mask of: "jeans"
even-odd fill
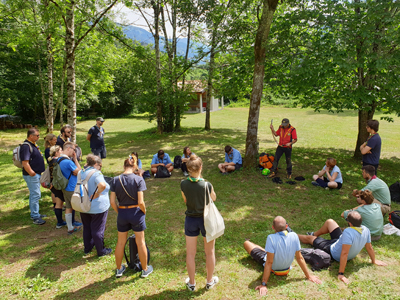
[[[271,170],[271,172],[276,172],[279,162],[280,159],[283,154],[285,154],[287,167],[286,170],[288,175],[292,174],[292,167],[291,158],[292,148],[280,147],[279,145],[276,150],[275,156],[274,159],[273,166]]]
[[[32,177],[28,175],[23,175],[23,177],[27,184],[29,191],[29,203],[31,214],[30,213],[31,218],[36,219],[40,218],[39,207],[39,201],[41,197],[40,183],[40,179],[41,175],[37,174],[36,175]]]

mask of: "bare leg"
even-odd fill
[[[328,219],[320,229],[314,232],[314,236],[318,237],[319,236],[325,234],[330,233],[338,227],[340,226],[332,219]]]
[[[332,189],[336,189],[338,186],[337,182],[329,182],[328,185],[329,188]]]
[[[207,282],[211,282],[212,280],[213,274],[215,267],[215,240],[211,241],[208,244],[206,239],[205,237],[203,238],[204,242],[204,246],[206,257],[207,280]]]
[[[186,263],[189,277],[190,281],[189,280],[190,284],[194,285],[195,283],[195,259],[197,248],[197,237],[192,237],[186,236]]]
[[[136,237],[136,241],[139,257],[140,262],[143,270],[147,271],[147,265],[148,255],[146,246],[145,242],[145,238],[144,231],[140,231],[142,232],[134,232]]]
[[[118,239],[115,251],[115,257],[117,269],[120,269],[121,267],[123,257],[124,253],[124,250],[128,235],[128,232],[118,232]]]
[[[151,167],[151,173],[154,174],[157,172],[157,167]]]
[[[226,171],[229,172],[235,171],[235,166],[230,165],[226,167]]]
[[[222,163],[218,165],[219,170],[223,173],[226,172],[224,165]]]
[[[264,250],[266,250],[260,246],[249,241],[245,241],[244,243],[244,247],[246,251],[247,251],[249,255],[254,248],[258,248]]]
[[[174,168],[172,164],[171,166],[167,167],[168,171],[171,172],[172,172]]]
[[[62,209],[63,205],[63,202],[60,198],[56,197],[55,198],[55,204],[56,202],[55,208]]]
[[[313,180],[316,181],[318,179],[322,179],[323,181],[323,176],[320,176],[320,177],[317,175],[313,175]]]

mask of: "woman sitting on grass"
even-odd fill
[[[138,153],[136,152],[132,152],[130,156],[131,159],[134,156],[136,156],[137,160],[137,169],[134,173],[139,176],[143,177],[144,170],[142,168],[142,163],[140,159],[138,157]]]
[[[189,160],[191,155],[195,154],[193,153],[192,153],[189,147],[190,146],[186,146],[185,148],[184,146],[182,158],[182,163],[181,168],[185,177],[189,176],[187,167],[187,163]]]
[[[215,239],[207,244],[206,237],[206,233],[204,225],[204,216],[205,198],[209,203],[209,196],[214,202],[217,198],[212,185],[208,182],[205,182],[201,176],[202,168],[202,159],[193,154],[187,162],[187,168],[190,175],[189,177],[181,182],[181,190],[183,199],[187,205],[185,224],[186,246],[186,263],[189,276],[186,280],[186,286],[191,291],[195,291],[195,259],[197,247],[197,238],[200,232],[203,236],[204,246],[206,257],[207,280],[206,287],[207,290],[213,288],[219,281],[217,276],[213,276],[215,265]],[[207,187],[208,192],[205,191]]]
[[[146,211],[143,194],[146,189],[145,179],[133,173],[138,169],[137,158],[134,154],[132,157],[125,160],[124,165],[124,173],[119,176],[113,178],[110,190],[110,201],[111,205],[118,215],[117,219],[118,239],[115,251],[115,256],[117,268],[116,273],[117,278],[121,277],[126,269],[126,265],[121,265],[124,253],[124,250],[128,235],[129,230],[132,229],[135,234],[139,257],[143,271],[140,277],[146,277],[153,272],[153,266],[147,265],[148,259],[148,255],[145,240],[144,230],[146,229],[145,217]],[[116,203],[116,197],[118,200],[118,207]]]
[[[315,186],[319,186],[328,189],[339,189],[342,187],[343,181],[342,175],[340,170],[338,166],[336,164],[336,159],[332,158],[328,158],[326,161],[326,164],[323,168],[318,174],[319,175],[313,175],[313,180],[315,180],[311,183]],[[324,177],[324,174],[326,174],[326,177]]]

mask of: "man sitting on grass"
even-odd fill
[[[244,241],[244,247],[254,260],[261,265],[264,266],[264,271],[262,279],[262,285],[257,286],[255,290],[259,290],[260,295],[267,295],[267,290],[266,283],[267,283],[271,273],[273,273],[278,276],[283,276],[288,274],[291,268],[291,265],[295,257],[306,277],[306,278],[312,282],[320,284],[321,282],[318,277],[311,275],[308,270],[304,259],[300,251],[301,248],[299,239],[296,233],[287,231],[288,226],[285,219],[278,215],[273,222],[272,227],[275,231],[275,234],[270,234],[267,238],[265,250],[260,246],[248,241]]]
[[[348,260],[352,259],[365,247],[371,259],[372,263],[381,266],[386,266],[387,264],[381,261],[375,259],[375,254],[371,244],[371,239],[370,230],[362,224],[362,216],[356,211],[352,211],[348,213],[347,220],[349,227],[342,231],[337,223],[333,219],[328,219],[320,229],[316,232],[306,233],[309,235],[297,235],[302,243],[312,245],[314,248],[319,249],[331,255],[333,259],[340,263],[338,275],[338,279],[348,285],[349,281],[344,275],[345,268]],[[329,241],[319,236],[329,233],[331,237]]]
[[[380,239],[383,231],[383,217],[381,211],[380,205],[376,203],[373,203],[374,199],[373,194],[368,190],[363,191],[359,191],[359,198],[357,198],[357,201],[360,205],[356,207],[351,210],[347,210],[342,213],[340,217],[347,219],[349,212],[354,211],[359,212],[362,218],[362,225],[366,226],[370,230],[371,234],[371,241],[376,241]]]
[[[225,162],[218,165],[219,170],[220,170],[223,175],[227,175],[230,172],[232,172],[241,168],[242,168],[242,158],[240,152],[237,150],[228,145],[226,146],[225,147]]]
[[[152,174],[156,174],[158,166],[165,166],[171,174],[172,170],[174,169],[173,164],[168,154],[163,151],[164,150],[160,150],[154,155],[153,156],[151,164],[151,170]]]
[[[380,205],[383,216],[391,211],[391,199],[390,192],[389,188],[386,183],[375,175],[375,167],[371,165],[367,165],[362,167],[362,177],[366,180],[367,184],[361,191],[367,190],[371,191],[374,197],[374,202]],[[353,190],[353,196],[357,197],[357,200],[360,204],[359,197],[359,190]]]

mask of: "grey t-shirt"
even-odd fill
[[[190,217],[203,217],[205,204],[205,186],[207,183],[207,188],[208,190],[206,203],[209,204],[209,194],[212,190],[212,184],[208,182],[204,181],[192,182],[186,179],[181,181],[181,189],[184,194],[186,198],[186,202],[187,208],[185,214]]]
[[[138,197],[137,195],[139,191],[146,191],[146,186],[145,182],[143,178],[132,173],[133,174],[122,174],[118,176],[114,177],[110,185],[110,191],[115,192],[119,203],[119,206],[123,206],[138,205]],[[122,179],[120,183],[119,177]],[[130,198],[127,194],[128,193],[131,197]],[[124,188],[120,185],[123,184]],[[125,190],[127,191],[126,194]]]

